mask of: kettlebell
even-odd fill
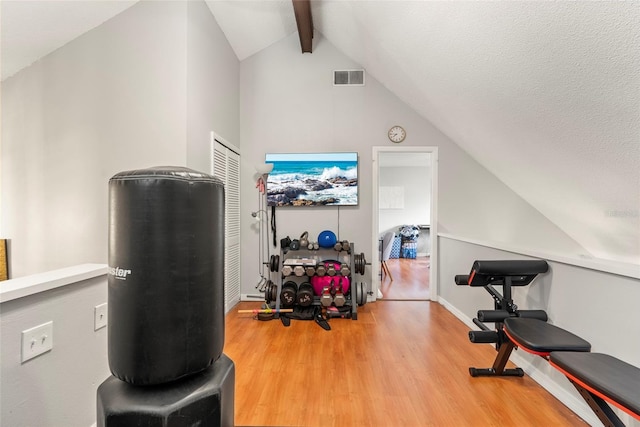
[[[281,239],[280,242],[281,249],[284,251],[284,250],[288,249],[291,242],[291,240],[288,235],[287,237]]]
[[[306,230],[300,237],[299,242],[300,248],[307,248],[309,244],[308,236],[308,232]]]

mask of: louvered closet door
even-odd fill
[[[227,147],[218,141],[214,139],[213,148],[212,171],[214,175],[223,181],[225,188],[225,312],[229,311],[240,299],[240,199],[239,195],[240,185],[240,157],[237,152]]]

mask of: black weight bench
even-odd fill
[[[624,425],[609,405],[609,403],[640,421],[640,369],[606,354],[590,353],[591,344],[570,332],[548,323],[546,313],[541,310],[519,310],[511,298],[511,286],[526,286],[540,273],[546,272],[548,267],[546,261],[475,261],[470,274],[455,276],[456,285],[484,286],[494,299],[494,310],[479,310],[474,322],[482,331],[469,331],[469,341],[476,343],[496,343],[497,356],[492,367],[484,369],[469,368],[471,376],[521,376],[525,373],[520,368],[504,369],[513,349],[518,348],[549,360],[550,364],[565,375],[605,426],[619,427]],[[496,326],[492,332],[483,322],[494,322]],[[493,285],[503,285],[503,295],[496,291]]]
[[[595,353],[582,353],[557,351],[550,354],[549,363],[563,373],[575,387],[583,398],[605,426],[625,426],[607,403],[611,404],[640,421],[640,368],[636,367],[607,354]]]
[[[460,285],[466,285],[474,287],[483,287],[494,298],[494,310],[479,310],[473,321],[481,330],[469,332],[469,340],[474,343],[494,343],[498,354],[491,368],[469,368],[470,376],[523,376],[525,372],[521,368],[509,369],[504,368],[515,345],[505,333],[503,325],[507,320],[523,319],[534,320],[549,327],[553,331],[555,327],[546,324],[547,314],[542,310],[519,310],[512,298],[512,286],[527,286],[540,274],[548,271],[547,261],[540,260],[477,261],[473,263],[470,275],[455,275],[455,284]],[[484,322],[495,323],[493,330],[487,326]],[[501,294],[494,286],[502,286]]]
[[[590,353],[590,344],[581,338],[565,330],[539,320],[522,318],[509,318],[504,321],[503,329],[505,334],[509,339],[509,343],[504,343],[498,354],[509,352],[515,347],[549,360],[550,364],[565,375],[603,424],[608,427],[625,427],[623,423],[609,405],[610,404],[640,420],[640,369],[609,355],[597,353]],[[504,364],[509,358],[506,354]]]

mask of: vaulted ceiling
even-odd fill
[[[640,264],[640,2],[525,2],[339,1],[311,1],[314,29],[439,129],[549,219],[571,236],[594,256]],[[2,1],[2,79],[135,3],[112,1]],[[206,1],[240,61],[297,31],[291,0],[240,1]]]

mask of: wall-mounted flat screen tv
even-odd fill
[[[356,151],[346,153],[302,153],[266,154],[265,163],[273,163],[273,169],[268,176],[267,183],[267,205],[272,206],[353,206],[358,204],[358,157]]]

